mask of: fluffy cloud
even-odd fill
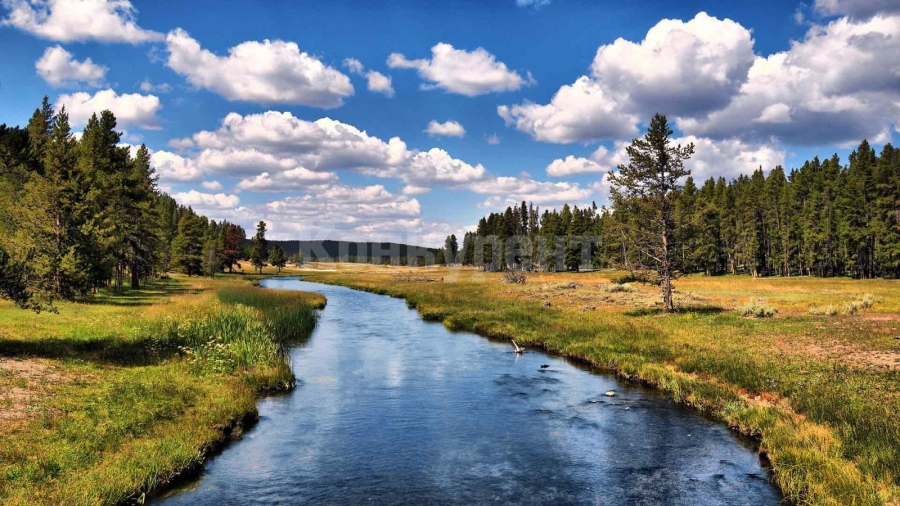
[[[166,65],[186,78],[192,85],[212,91],[228,99],[268,104],[294,104],[328,108],[342,106],[344,98],[353,95],[354,90],[348,76],[326,65],[306,52],[301,52],[296,43],[278,40],[250,41],[242,43],[230,49],[228,56],[218,56],[205,49],[184,30],[177,29],[167,34],[166,41],[169,56]]]
[[[223,189],[223,185],[218,181],[204,181],[201,183],[201,187],[207,190],[214,191],[220,191]]]
[[[364,65],[357,59],[352,58],[348,58],[344,60],[343,65],[351,71],[352,73],[360,75],[364,72]]]
[[[148,79],[146,79],[140,83],[140,91],[147,93],[167,93],[172,90],[172,86],[167,83],[163,83],[155,85]]]
[[[277,224],[283,230],[293,232],[292,238],[302,237],[354,240],[374,239],[381,240],[388,238],[395,240],[419,236],[424,227],[421,217],[421,209],[418,201],[401,195],[394,195],[380,185],[357,187],[342,185],[334,185],[314,189],[301,196],[293,196],[267,203],[264,207],[266,220]]]
[[[638,120],[645,120],[657,111],[670,115],[685,134],[718,139],[738,138],[755,146],[776,139],[780,142],[803,145],[854,144],[864,137],[875,142],[887,142],[900,120],[900,15],[886,13],[887,5],[875,0],[824,0],[816,4],[821,12],[853,14],[822,25],[813,25],[803,39],[792,43],[790,49],[766,57],[754,55],[751,33],[733,20],[718,20],[701,12],[690,21],[663,20],[651,29],[639,44],[621,39],[598,48],[589,76],[581,76],[574,84],[562,86],[548,105],[527,103],[497,108],[506,123],[545,142],[564,143],[627,139],[635,134]]]
[[[381,93],[389,97],[393,97],[395,92],[392,86],[392,80],[390,76],[386,76],[379,72],[372,70],[364,73],[364,66],[359,60],[352,58],[348,58],[344,60],[344,66],[349,69],[352,73],[366,77],[368,90],[374,92]]]
[[[266,171],[286,171],[297,167],[298,163],[295,159],[284,157],[279,157],[272,154],[254,149],[243,149],[235,147],[231,147],[224,149],[207,149],[202,151],[196,159],[197,165],[207,173],[216,173],[233,176],[245,175],[257,173],[261,170]]]
[[[198,209],[223,209],[234,208],[240,205],[240,199],[235,195],[225,195],[224,193],[212,194],[199,192],[195,190],[190,190],[189,192],[173,194],[173,198],[180,204]]]
[[[394,90],[392,86],[392,80],[390,76],[386,76],[376,71],[370,71],[366,73],[367,83],[367,87],[369,91],[381,93],[389,97],[394,96]]]
[[[429,187],[435,185],[453,187],[480,180],[486,176],[486,170],[481,164],[471,165],[459,159],[454,159],[444,150],[437,148],[433,148],[427,151],[416,153],[411,159],[408,165],[397,171],[390,170],[383,173],[383,177],[397,177],[412,185],[422,187]]]
[[[853,18],[866,19],[876,14],[883,13],[895,13],[900,12],[900,4],[894,0],[815,0],[814,7],[816,11],[825,16],[847,15]]]
[[[514,71],[509,70],[505,63],[497,61],[495,57],[482,48],[471,51],[460,50],[447,43],[439,43],[432,47],[432,60],[424,59],[410,60],[400,53],[392,53],[387,60],[389,68],[416,69],[421,77],[434,84],[422,84],[423,89],[439,88],[449,92],[469,96],[475,96],[493,92],[516,90],[533,81],[529,74],[527,81]]]
[[[118,121],[118,127],[123,128],[134,126],[146,129],[159,129],[159,120],[157,113],[161,107],[159,98],[153,95],[129,94],[119,95],[111,89],[96,92],[93,96],[86,92],[60,95],[56,102],[58,108],[65,107],[73,124],[78,125],[84,125],[92,115],[108,109],[114,113]]]
[[[410,185],[420,188],[429,188],[435,185],[458,186],[484,177],[486,171],[482,165],[473,165],[451,157],[445,150],[435,149],[424,151],[410,150],[402,140],[395,137],[386,142],[348,124],[326,118],[311,122],[294,117],[291,113],[270,111],[266,113],[243,115],[232,113],[225,117],[220,128],[215,131],[201,131],[194,135],[189,143],[183,139],[178,141],[179,146],[196,146],[201,150],[197,157],[197,165],[208,172],[247,175],[269,172],[269,180],[277,173],[300,167],[317,172],[348,170],[372,176],[399,179]]]
[[[498,113],[507,123],[541,141],[557,143],[587,142],[603,139],[620,139],[635,135],[638,121],[657,112],[676,115],[699,115],[725,105],[738,90],[753,62],[752,40],[749,31],[731,20],[718,20],[702,12],[689,22],[665,19],[650,29],[642,42],[636,43],[621,39],[599,48],[591,66],[591,75],[579,77],[573,84],[562,86],[549,103],[544,105],[530,103],[498,107]]]
[[[598,139],[627,137],[637,133],[636,124],[639,118],[635,115],[621,112],[621,108],[617,100],[604,91],[600,85],[586,76],[582,76],[574,84],[562,86],[547,105],[528,103],[511,106],[498,106],[498,113],[509,125],[513,125],[518,129],[529,134],[536,140],[557,143],[585,142]]]
[[[151,155],[151,166],[154,167],[161,181],[178,181],[182,182],[189,181],[195,181],[201,178],[202,172],[192,160],[167,151],[154,151]],[[211,188],[204,185],[204,188],[215,190],[222,188]]]
[[[89,41],[137,43],[161,40],[164,36],[159,33],[142,29],[135,22],[136,10],[129,0],[0,0],[9,13],[1,23],[5,26],[12,26],[42,38],[63,42]]]
[[[72,54],[58,45],[53,47],[47,48],[35,65],[37,73],[51,86],[59,86],[76,84],[82,82],[95,87],[100,86],[109,68],[95,64],[89,57],[81,62],[74,59]]]
[[[292,169],[271,175],[266,171],[254,177],[243,179],[235,189],[262,192],[281,192],[289,190],[309,188],[313,186],[337,182],[337,175],[332,172],[314,172],[302,167]]]
[[[557,159],[550,163],[546,168],[547,175],[553,177],[563,177],[581,174],[602,173],[607,169],[593,160],[581,157],[575,157],[570,155],[563,159]]]
[[[778,147],[776,143],[750,143],[735,139],[716,140],[691,136],[673,139],[676,144],[686,145],[692,142],[695,146],[695,155],[685,163],[685,167],[691,170],[693,178],[697,181],[703,181],[711,177],[724,177],[728,179],[735,178],[742,174],[748,174],[760,168],[767,172],[778,165],[785,165],[785,152]],[[625,153],[620,153],[619,157],[626,158]]]
[[[565,203],[573,204],[588,201],[594,192],[589,188],[583,188],[578,183],[564,182],[541,182],[528,178],[506,177],[497,177],[469,185],[468,189],[472,192],[491,196],[478,207],[494,209],[513,204],[518,204],[524,201],[531,202],[537,205],[553,207]]]
[[[432,120],[424,131],[433,136],[444,136],[463,137],[465,134],[465,129],[461,124],[455,121],[447,121],[442,123]]]
[[[616,99],[627,110],[645,118],[657,113],[680,116],[697,116],[726,105],[738,91],[754,61],[753,41],[749,30],[729,19],[720,20],[701,12],[689,21],[664,19],[651,28],[642,42],[636,43],[620,38],[610,44],[599,47],[591,67],[592,77],[605,91]]]
[[[695,135],[722,138],[737,136],[753,141],[760,141],[775,137],[787,143],[804,145],[851,144],[865,138],[877,143],[890,140],[891,124],[895,128],[900,122],[900,17],[877,15],[865,21],[841,18],[822,26],[812,26],[802,41],[794,42],[789,50],[756,59],[740,92],[728,106],[705,117],[681,119],[678,124],[682,130]]]

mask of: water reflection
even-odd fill
[[[725,429],[651,392],[582,370],[563,360],[535,352],[516,357],[508,347],[467,333],[450,333],[442,325],[425,323],[400,300],[290,279],[265,280],[267,287],[319,291],[329,298],[318,328],[307,345],[292,352],[293,366],[299,381],[295,393],[260,401],[261,424],[212,461],[198,483],[161,501],[167,504],[610,504],[778,504],[781,498],[754,452]],[[602,395],[613,388],[616,398]]]

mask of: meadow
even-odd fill
[[[403,298],[426,319],[443,322],[448,328],[475,332],[493,339],[515,339],[518,343],[571,357],[630,380],[650,385],[758,440],[761,452],[771,462],[774,479],[789,501],[799,504],[834,505],[900,504],[900,329],[900,282],[889,280],[854,280],[842,278],[775,277],[771,278],[688,276],[677,281],[675,298],[679,308],[675,315],[662,312],[658,288],[639,283],[623,283],[622,272],[562,273],[529,273],[524,284],[505,282],[503,274],[467,268],[406,268],[324,263],[306,265],[301,272],[310,280],[347,286]]]
[[[261,393],[292,388],[294,379],[285,350],[288,345],[302,342],[316,324],[317,312],[326,303],[322,295],[259,289],[251,285],[252,276],[227,276],[216,280],[179,276],[146,284],[143,289],[118,293],[105,291],[85,301],[56,303],[58,314],[24,311],[0,301],[0,441],[0,504],[115,504],[127,501],[141,503],[152,493],[199,469],[206,456],[240,434],[257,419],[256,402]]]

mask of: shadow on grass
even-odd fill
[[[724,308],[717,306],[688,306],[690,307],[677,308],[674,314],[687,314],[710,315],[715,315],[727,312]],[[627,316],[639,317],[646,316],[650,316],[666,314],[662,308],[645,308],[628,311],[624,313]]]
[[[189,288],[180,281],[172,279],[165,279],[147,283],[143,288],[134,290],[124,289],[118,292],[111,289],[104,289],[94,296],[78,301],[85,304],[94,305],[123,306],[142,306],[151,305],[159,302],[168,296],[177,295],[202,293],[204,289]]]
[[[110,335],[85,339],[69,338],[48,338],[40,340],[27,340],[13,339],[0,336],[0,356],[13,357],[35,357],[53,359],[77,359],[105,365],[126,366],[145,366],[157,364],[176,355],[179,350],[174,343],[161,342],[150,338],[130,340],[118,335]]]

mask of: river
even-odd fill
[[[261,399],[259,424],[209,462],[201,477],[157,501],[167,505],[317,504],[442,504],[563,504],[776,505],[783,499],[751,445],[722,426],[646,388],[621,382],[543,353],[513,354],[511,346],[424,321],[400,299],[286,278],[263,280],[263,287],[321,292],[329,299],[315,331],[306,343],[291,351],[292,366],[299,381],[292,393]]]

